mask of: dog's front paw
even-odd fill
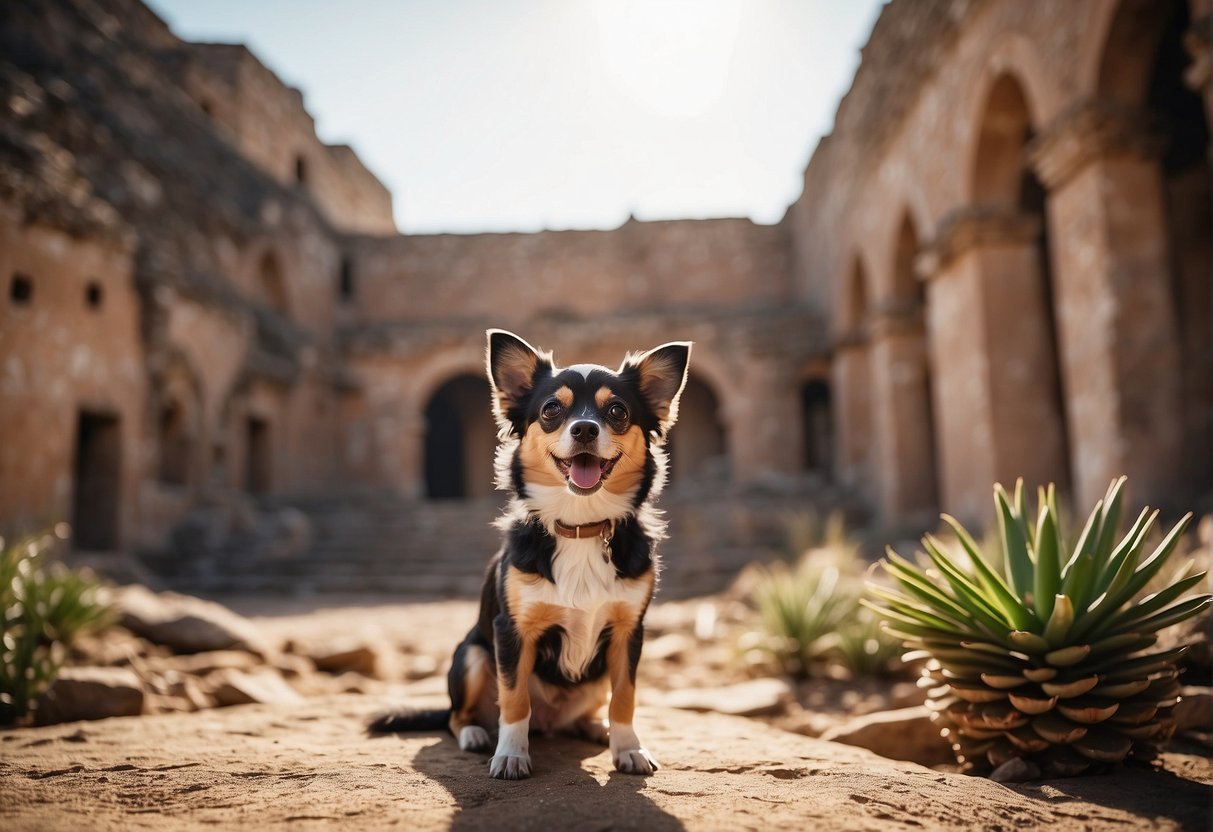
[[[645,748],[633,748],[613,753],[614,763],[617,770],[624,773],[642,775],[651,775],[659,769],[658,763]]]
[[[498,779],[517,780],[531,777],[531,762],[529,756],[518,756],[497,754],[490,760],[490,772],[491,776]]]
[[[480,726],[470,725],[461,728],[458,738],[458,743],[461,750],[481,752],[490,750],[491,745],[491,739],[487,730]]]

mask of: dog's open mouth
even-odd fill
[[[608,459],[589,453],[578,454],[568,459],[563,459],[553,456],[553,460],[570,485],[580,492],[593,492],[610,473],[621,456],[622,452],[615,457]]]

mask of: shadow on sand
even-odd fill
[[[432,739],[411,761],[415,769],[448,790],[458,808],[450,826],[451,830],[554,829],[584,830],[641,829],[662,832],[685,829],[683,823],[657,806],[644,794],[650,779],[612,771],[604,785],[582,766],[585,760],[609,753],[602,747],[576,738],[532,736],[533,777],[522,781],[493,780],[488,773],[488,755],[462,752],[451,735],[434,732]]]
[[[1110,774],[1048,780],[1044,783],[1007,784],[1011,788],[1026,796],[1042,800],[1054,806],[1071,802],[1083,802],[1094,805],[1118,808],[1139,816],[1147,823],[1157,825],[1161,819],[1169,819],[1181,829],[1208,832],[1213,814],[1213,786],[1186,778],[1172,771],[1140,763],[1129,763]],[[1209,757],[1208,749],[1175,740],[1169,750]]]

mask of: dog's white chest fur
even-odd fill
[[[564,631],[560,656],[561,671],[570,679],[580,679],[594,657],[602,631],[606,625],[611,605],[621,603],[638,612],[646,600],[648,589],[641,581],[622,581],[617,578],[614,565],[603,558],[603,545],[601,539],[571,540],[562,538],[558,541],[552,566],[554,582],[544,581],[524,584],[520,594],[523,606],[539,603],[557,606],[565,609],[560,623]]]

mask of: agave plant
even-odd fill
[[[1187,647],[1148,653],[1160,630],[1200,613],[1213,601],[1211,595],[1184,596],[1204,579],[1189,563],[1166,589],[1138,598],[1175,550],[1191,517],[1186,515],[1147,556],[1146,541],[1159,512],[1143,510],[1127,534],[1120,538],[1124,477],[1114,482],[1091,513],[1072,551],[1066,551],[1059,527],[1054,487],[1039,492],[1035,524],[1030,522],[1021,480],[1011,496],[999,485],[995,489],[1004,579],[958,521],[943,514],[969,559],[966,565],[929,534],[922,540],[929,566],[925,569],[890,550],[881,564],[895,586],[869,584],[866,604],[882,616],[885,629],[910,648],[906,660],[926,660],[920,684],[929,688],[928,705],[963,770],[980,774],[1019,757],[1051,776],[1079,774],[1133,757],[1149,757],[1175,731],[1171,711],[1179,696],[1177,660]]]

